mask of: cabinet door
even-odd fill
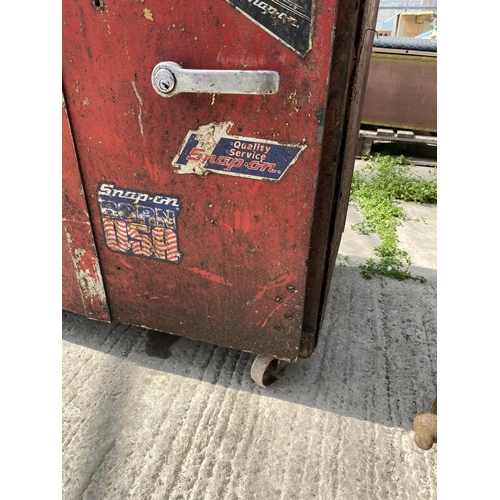
[[[317,244],[312,233],[326,113],[337,11],[337,0],[230,0],[188,2],[163,0],[63,0],[63,82],[106,291],[113,320],[290,360],[297,359],[303,326],[310,248]],[[159,62],[172,61],[189,70],[267,70],[279,73],[279,91],[273,94],[183,93],[164,99],[152,88],[152,70]],[[343,61],[336,78],[346,82],[351,65],[350,51],[338,58]],[[335,99],[346,95],[343,87]]]

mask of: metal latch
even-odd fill
[[[152,74],[152,84],[155,91],[162,97],[172,97],[180,93],[240,94],[274,94],[278,92],[280,79],[278,72],[263,70],[254,71],[246,70],[204,70],[184,69],[179,64],[172,62],[161,62],[154,67]]]

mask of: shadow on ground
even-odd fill
[[[337,265],[334,273],[326,313],[318,346],[311,358],[300,360],[288,367],[284,377],[267,389],[260,388],[250,379],[250,368],[255,355],[167,334],[161,334],[137,327],[114,323],[101,323],[64,311],[62,317],[63,340],[154,370],[173,375],[172,383],[179,383],[177,377],[184,377],[241,391],[253,392],[265,397],[274,398],[388,426],[412,429],[412,422],[416,414],[429,408],[436,394],[436,285],[434,281],[423,284],[411,281],[400,282],[387,278],[364,279],[357,268]]]

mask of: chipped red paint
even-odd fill
[[[63,308],[90,318],[106,321],[110,321],[110,317],[97,255],[95,249],[89,218],[69,124],[66,108],[63,101],[62,111],[63,151],[62,171],[63,187],[63,201],[62,205],[63,225],[63,295],[62,300]]]
[[[330,160],[322,157],[324,133],[330,144],[328,151],[341,151],[342,133],[327,134],[326,117],[330,108],[336,116],[328,122],[332,130],[344,123],[353,56],[352,47],[333,52],[334,33],[339,29],[338,21],[350,26],[362,15],[364,2],[357,3],[337,20],[339,6],[354,5],[350,0],[315,0],[311,50],[303,59],[227,3],[202,0],[196,3],[149,0],[147,17],[141,0],[107,0],[99,11],[92,3],[63,0],[63,83],[92,227],[113,320],[292,361],[298,358],[309,288],[316,293],[324,286],[325,266],[320,266],[315,278],[308,277],[311,252],[315,247],[323,260],[329,231],[312,233],[313,220],[317,217],[316,193],[320,188],[332,206],[336,175],[321,186],[321,170]],[[182,205],[176,223],[183,262],[175,264],[113,252],[106,245],[96,193],[101,182],[113,183],[127,190],[176,196]],[[307,146],[281,179],[274,182],[209,173],[205,175],[179,175],[172,164],[188,133],[208,124],[233,122],[231,133],[240,137]],[[275,96],[183,94],[164,100],[151,86],[151,71],[158,62],[171,60],[192,69],[262,69],[280,72],[280,90]],[[321,214],[327,227],[334,213]],[[331,74],[333,56],[336,71]]]

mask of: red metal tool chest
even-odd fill
[[[99,320],[126,323],[246,351],[287,363],[312,355],[317,341],[325,300],[345,219],[363,96],[372,44],[377,2],[342,0],[229,0],[188,2],[160,0],[63,0],[63,308]],[[238,77],[253,78],[259,70],[272,74],[274,89],[263,86],[253,94]],[[174,70],[153,74],[159,63],[169,63]],[[223,83],[209,72],[226,71]],[[185,91],[169,96],[170,87]]]

